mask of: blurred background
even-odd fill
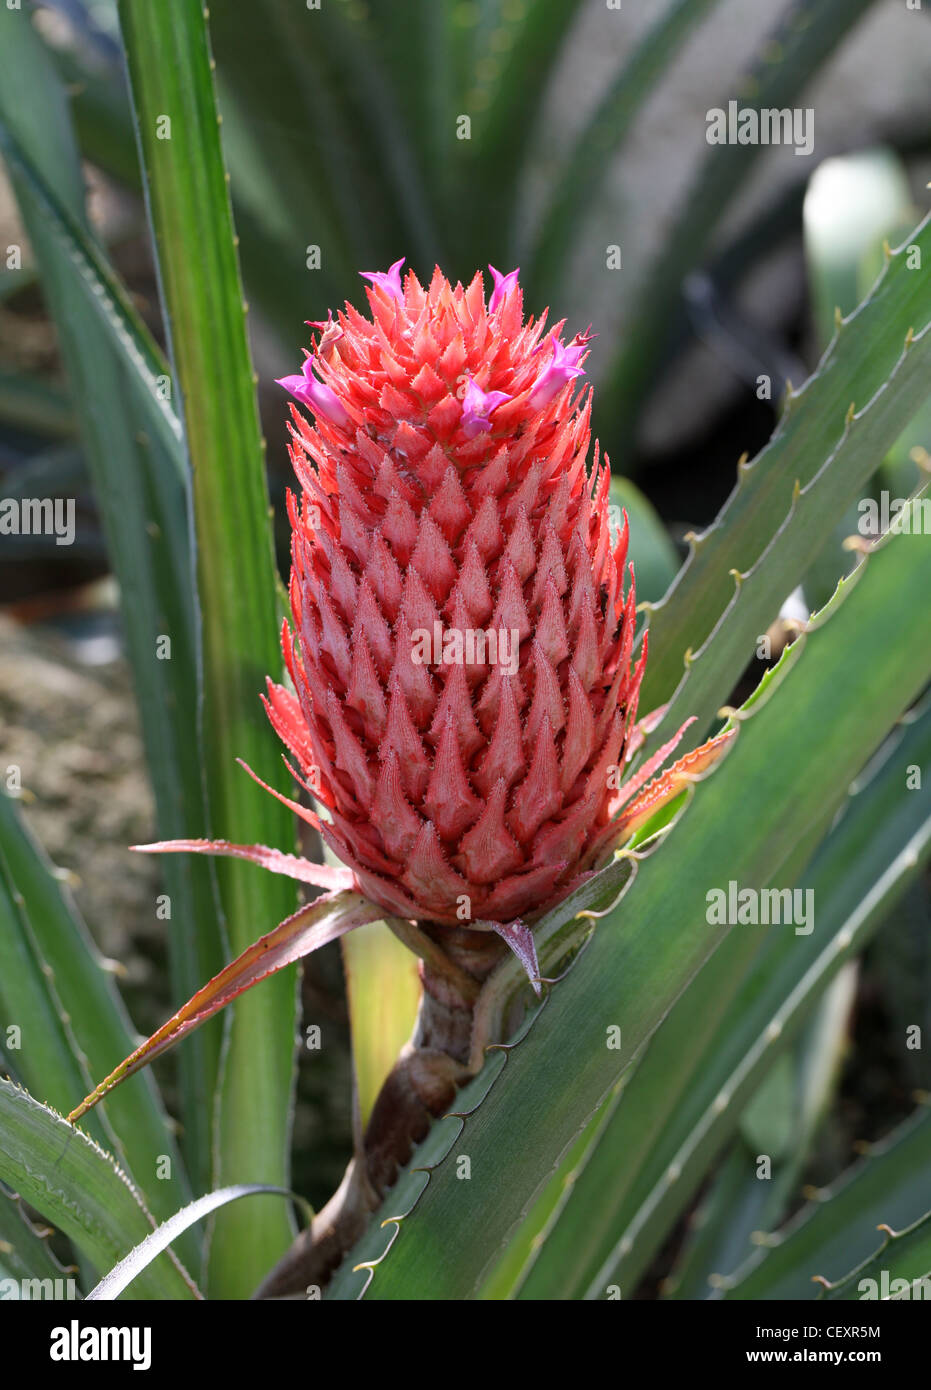
[[[210,15],[224,147],[238,232],[282,573],[287,571],[285,400],[273,379],[298,368],[310,321],[362,294],[358,270],[383,270],[402,255],[423,280],[438,262],[451,278],[520,265],[526,308],[598,333],[587,368],[596,387],[595,428],[613,463],[618,500],[629,508],[640,598],[659,599],[683,558],[685,533],[711,522],[733,486],[737,461],[769,439],[788,381],[799,385],[815,366],[833,331],[835,306],[849,314],[881,269],[884,239],[896,245],[926,210],[931,173],[930,12],[898,0],[626,0],[322,0],[214,0]],[[0,769],[19,768],[28,819],[65,875],[105,953],[123,962],[133,1021],[147,1032],[163,1020],[169,1000],[161,930],[151,911],[158,870],[123,847],[151,838],[153,814],[117,607],[76,409],[37,267],[0,159],[0,498],[75,498],[74,544],[58,546],[54,536],[0,535]],[[66,96],[82,161],[89,222],[157,338],[165,344],[113,0],[52,0],[31,9]],[[809,1156],[811,1182],[907,1112],[914,1087],[931,1088],[926,1053],[894,1051],[887,1040],[901,1019],[931,1023],[927,885],[914,889],[900,933],[880,933],[857,982],[846,1052],[837,1061],[841,1105]],[[296,1185],[318,1203],[338,1182],[349,1148],[349,1048],[333,1048],[302,1071]],[[813,112],[813,150],[708,144],[708,112],[732,101]],[[906,496],[931,445],[931,415],[927,407],[876,470],[875,488]],[[339,956],[334,947],[307,962],[305,1015],[345,1029]],[[844,528],[792,600],[795,615],[823,601],[846,566]]]

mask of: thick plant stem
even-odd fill
[[[449,1108],[459,1087],[469,1079],[475,1005],[483,982],[507,953],[503,942],[494,933],[420,923],[418,930],[431,944],[429,959],[421,962],[422,997],[414,1033],[380,1090],[365,1132],[361,1151],[351,1160],[339,1188],[260,1286],[256,1298],[307,1297],[313,1290],[321,1290],[350,1249],[362,1235],[372,1215],[432,1123]]]

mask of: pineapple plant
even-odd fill
[[[279,0],[261,0],[233,45],[227,15],[121,0],[117,7],[144,188],[159,278],[167,358],[88,222],[61,59],[22,12],[0,11],[6,65],[0,144],[61,343],[123,614],[155,796],[159,838],[144,846],[164,872],[173,1015],[140,1043],[113,979],[10,796],[0,797],[0,1040],[0,1274],[54,1282],[69,1247],[81,1262],[68,1277],[94,1298],[619,1299],[643,1289],[669,1300],[911,1296],[929,1271],[926,1092],[916,1086],[907,1115],[822,1191],[803,1183],[823,1118],[835,1103],[858,976],[927,864],[928,649],[919,595],[931,577],[921,448],[929,349],[928,223],[904,213],[826,330],[815,369],[784,392],[776,427],[680,563],[661,520],[616,463],[630,455],[644,382],[664,365],[666,321],[753,152],[713,149],[660,262],[644,276],[629,343],[550,321],[543,304],[573,316],[569,253],[585,210],[654,83],[714,4],[672,3],[633,49],[595,118],[608,153],[571,160],[534,241],[518,217],[513,187],[545,76],[557,63],[575,7],[534,3],[501,19],[510,55],[496,84],[459,7],[442,3],[404,54],[392,18],[338,3],[321,12],[305,60],[330,89],[346,162],[312,154],[306,174],[336,267],[323,271],[301,370],[276,378],[288,395],[290,585],[278,588],[239,254],[266,318],[297,330],[293,280],[282,295],[282,219],[264,215],[243,126],[269,73],[242,70],[256,23],[284,56],[296,36]],[[290,1207],[297,964],[325,948],[343,951],[356,1073],[351,1151],[342,1181],[297,1232]],[[868,6],[804,0],[760,52],[756,105],[791,103]],[[905,496],[884,533],[857,531],[848,510],[886,485],[894,470]],[[487,87],[458,165],[444,144],[478,72]],[[177,1133],[147,1064],[171,1050],[178,1068]],[[382,211],[376,235],[354,222],[354,179],[362,172]],[[222,145],[208,25],[218,46],[234,132]],[[445,52],[451,87],[409,84],[407,63],[428,74]],[[782,604],[799,587],[814,600],[791,622]],[[88,77],[74,114],[104,98]],[[81,133],[113,165],[97,124]],[[51,1246],[33,1227],[35,1213],[57,1231]],[[36,92],[56,123],[43,139]],[[824,272],[812,234],[811,275]]]

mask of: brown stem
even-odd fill
[[[415,934],[426,939],[420,971],[423,990],[415,1031],[380,1090],[365,1131],[361,1152],[351,1160],[339,1188],[260,1286],[256,1298],[307,1296],[310,1289],[322,1289],[347,1253],[365,1231],[370,1218],[434,1120],[447,1111],[459,1087],[472,1075],[469,1064],[475,1004],[481,985],[508,950],[494,933],[419,923]]]

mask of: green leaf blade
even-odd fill
[[[134,1187],[108,1154],[58,1115],[6,1081],[0,1080],[0,1178],[74,1241],[98,1269],[107,1270],[150,1233],[154,1224]],[[195,1296],[194,1288],[176,1261],[164,1254],[148,1268],[130,1293],[129,1297],[184,1300]]]
[[[202,833],[204,814],[196,720],[195,616],[192,595],[186,481],[179,422],[158,383],[169,381],[164,360],[87,230],[79,155],[70,128],[64,91],[25,10],[0,9],[0,33],[6,64],[0,100],[0,143],[43,278],[43,288],[58,331],[113,570],[119,582],[128,654],[140,707],[142,732],[156,797],[159,832],[167,838]],[[165,883],[171,904],[170,947],[173,988],[184,999],[218,968],[222,958],[210,866],[178,862],[166,868]],[[211,1147],[211,1098],[219,1065],[219,1032],[205,1029],[181,1061],[186,1117],[184,1147],[193,1183],[198,1186],[208,1182]],[[158,659],[167,639],[172,659]]]
[[[216,838],[292,848],[293,822],[284,807],[249,786],[234,759],[240,757],[268,780],[279,766],[275,740],[258,703],[264,675],[280,671],[275,582],[263,454],[230,205],[221,146],[204,9],[193,0],[162,8],[127,0],[120,5],[141,158],[149,200],[191,473],[202,643],[200,677],[205,783],[209,825],[200,829]],[[217,1118],[217,1183],[264,1182],[286,1188],[296,1020],[295,975],[291,968],[235,1003]],[[293,1227],[281,1203],[259,1201],[224,1210],[217,1219],[210,1258],[214,1293],[246,1296],[290,1242]],[[238,957],[266,927],[286,917],[296,904],[292,886],[273,876],[256,874],[253,867],[226,861],[216,869],[231,952]]]

